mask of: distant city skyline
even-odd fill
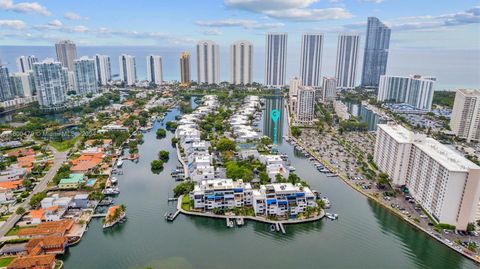
[[[157,51],[162,50],[189,51],[192,56],[192,79],[197,81],[198,67],[195,44],[201,40],[211,40],[219,46],[219,72],[215,81],[231,81],[229,46],[237,40],[246,40],[255,47],[253,63],[252,81],[264,83],[266,78],[260,72],[265,69],[265,36],[267,32],[288,34],[286,70],[283,76],[286,81],[295,76],[300,76],[302,34],[317,33],[322,34],[323,51],[321,57],[321,76],[335,76],[335,59],[338,36],[344,34],[360,36],[355,85],[360,85],[364,69],[367,17],[376,17],[392,29],[386,75],[405,76],[421,73],[438,78],[438,89],[473,88],[480,86],[480,33],[477,28],[480,21],[480,8],[478,1],[457,1],[453,3],[438,3],[433,1],[424,1],[415,4],[415,9],[405,1],[400,4],[393,1],[352,1],[344,0],[328,1],[306,0],[289,1],[285,0],[226,0],[209,2],[201,5],[194,1],[150,3],[146,14],[152,9],[169,9],[163,18],[151,17],[147,22],[144,17],[131,19],[128,23],[107,19],[120,17],[128,10],[133,12],[141,6],[118,3],[107,6],[100,12],[83,4],[65,3],[53,5],[45,1],[34,3],[22,1],[0,1],[0,14],[4,15],[0,21],[2,45],[22,46],[27,45],[51,45],[61,40],[72,40],[80,50],[76,58],[83,56],[94,57],[98,52],[112,57],[112,74],[120,74],[116,60],[120,54],[129,53],[136,57],[137,73],[138,80],[144,80],[147,76],[145,57],[151,54],[159,55],[163,58],[164,80],[179,80],[178,55],[173,63],[169,63],[171,57]],[[16,71],[12,63],[19,56],[36,54],[27,49],[21,50],[21,54],[12,55],[6,47],[0,46],[0,61],[8,66],[11,72]],[[177,10],[190,19],[171,24],[169,19]],[[137,55],[130,50],[137,47],[152,48],[151,52]],[[116,50],[119,46],[126,46],[130,51],[120,51],[116,54],[108,53],[104,49]],[[109,46],[85,55],[82,48],[93,51],[93,46]],[[168,22],[168,31],[158,26]],[[193,9],[186,12],[183,8],[186,4]],[[34,55],[42,61],[44,55]],[[102,1],[102,5],[108,5],[108,1]]]

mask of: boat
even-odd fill
[[[104,189],[103,192],[104,195],[116,195],[120,193],[120,190],[116,187],[111,187]]]
[[[325,216],[331,220],[337,220],[338,218],[338,214],[328,213],[326,213]]]
[[[122,167],[123,163],[123,160],[119,159],[117,163],[117,167]]]
[[[324,197],[320,199],[324,202],[324,204],[326,209],[330,208],[331,206],[331,204],[328,198],[326,197]]]
[[[244,225],[244,221],[243,218],[236,218],[236,222],[237,226],[241,226]]]
[[[106,206],[110,205],[114,203],[114,200],[110,197],[105,197],[105,198],[101,200],[98,204],[98,206]]]
[[[320,172],[325,173],[330,173],[330,169],[329,171],[327,168],[326,168],[319,169]]]
[[[288,155],[284,153],[283,152],[280,156],[282,160],[286,161],[287,159],[288,161]]]
[[[334,173],[330,173],[332,174],[327,175],[327,177],[337,177],[338,175]]]
[[[291,166],[289,166],[286,168],[290,171],[288,172],[292,172],[296,170],[295,167]]]
[[[164,216],[167,221],[173,221],[174,219],[174,213],[170,212],[167,212]]]
[[[116,184],[118,181],[117,177],[112,177],[111,176],[110,181],[112,184]]]

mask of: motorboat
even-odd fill
[[[338,214],[330,213],[326,213],[325,216],[331,220],[337,220],[338,218]]]
[[[123,160],[119,159],[117,163],[117,167],[122,167],[123,163]]]
[[[103,194],[106,195],[116,195],[120,193],[120,190],[116,187],[109,187],[111,188],[107,188],[103,190]]]

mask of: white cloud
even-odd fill
[[[205,35],[209,35],[216,36],[224,34],[219,30],[217,29],[207,29],[200,32],[204,34]]]
[[[82,25],[78,25],[80,26],[76,26],[67,28],[67,31],[69,31],[77,33],[85,33],[89,31],[90,30],[86,27]]]
[[[54,27],[62,27],[63,25],[63,24],[60,20],[56,19],[52,21],[47,24]]]
[[[20,20],[0,20],[0,28],[7,28],[20,29],[24,29],[26,26],[25,22]]]
[[[64,16],[66,19],[73,20],[77,20],[88,19],[85,17],[83,17],[76,13],[72,12],[68,12],[64,14]]]
[[[195,22],[197,25],[207,27],[242,27],[246,29],[265,29],[278,28],[284,26],[284,24],[282,23],[261,23],[254,20],[234,19],[224,19],[220,20],[216,20],[200,21]]]
[[[345,9],[340,7],[319,9],[320,8],[310,8],[310,6],[319,0],[224,0],[225,6],[233,8],[240,9],[263,14],[271,18],[299,21],[315,21],[331,19],[346,19],[354,17]]]
[[[265,11],[265,14],[273,18],[281,19],[285,19],[299,21],[315,21],[331,19],[348,19],[354,17],[349,12],[342,8],[327,8],[325,9],[297,9],[277,10]]]
[[[180,36],[173,35],[168,33],[156,32],[142,32],[127,30],[111,30],[105,27],[101,27],[96,31],[97,37],[101,38],[122,37],[144,39],[149,39],[157,41],[161,41],[161,45],[190,45],[196,41],[193,39]]]
[[[41,14],[47,16],[51,15],[51,12],[45,7],[36,2],[22,2],[14,4],[12,0],[0,0],[0,8],[5,10],[9,10],[20,13],[36,13]]]
[[[409,31],[407,30],[418,31],[432,30],[439,31],[448,31],[450,26],[454,26],[480,23],[480,7],[477,6],[467,10],[449,14],[437,15],[431,15],[415,16],[395,18],[384,22],[395,32],[398,31]],[[362,21],[341,26],[336,26],[324,28],[317,28],[314,30],[320,30],[324,32],[330,32],[334,33],[343,32],[359,32],[363,34],[366,28],[366,21]]]
[[[384,2],[384,0],[360,0],[360,2],[367,2],[379,4]]]
[[[309,6],[314,3],[318,2],[320,0],[225,0],[224,2],[227,7],[229,7],[251,11],[256,12],[261,12],[275,10],[280,10],[298,8],[305,8]]]

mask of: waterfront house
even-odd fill
[[[88,194],[76,194],[74,198],[74,203],[76,208],[83,208],[81,209],[87,208],[89,204],[88,199]]]
[[[62,219],[62,218],[65,214],[67,209],[62,207],[60,207],[57,205],[53,206],[52,206],[45,209],[45,219],[47,222],[52,221],[58,221]]]
[[[14,259],[6,268],[9,269],[53,269],[55,266],[56,260],[54,255],[47,254],[47,255],[25,256],[20,256]]]
[[[276,181],[276,176],[279,175],[286,179],[289,177],[289,170],[282,164],[270,164],[266,166],[266,172],[271,181]]]
[[[63,236],[48,236],[41,238],[36,238],[30,239],[26,245],[26,249],[29,255],[33,255],[52,254],[56,255],[57,254],[64,254],[68,244],[67,238]]]
[[[91,172],[102,162],[104,155],[104,153],[100,151],[90,152],[86,151],[88,152],[83,152],[79,157],[71,161],[72,165],[71,170],[74,173],[86,173]]]
[[[68,178],[61,179],[58,185],[59,189],[78,189],[81,183],[82,184],[83,183],[85,178],[84,174],[70,174]]]
[[[65,236],[67,232],[71,229],[74,223],[72,219],[64,219],[64,220],[48,222],[43,222],[34,227],[23,228],[18,231],[17,236],[21,238],[39,238],[47,236]]]
[[[239,153],[239,157],[244,160],[251,158],[258,159],[260,156],[259,152],[255,149],[250,150],[246,149],[248,150],[241,150]]]
[[[209,165],[203,166],[199,166],[197,165],[193,170],[193,171],[189,173],[191,179],[194,181],[198,182],[202,180],[213,179],[214,179],[215,175],[215,170],[213,166]]]
[[[45,209],[54,206],[58,206],[62,208],[67,208],[71,205],[72,201],[72,198],[70,197],[59,197],[59,195],[57,194],[55,194],[50,197],[48,197],[44,198],[41,202],[41,207]]]
[[[281,156],[277,155],[260,155],[259,160],[262,164],[266,165],[275,164],[283,164],[283,160],[282,160]]]
[[[103,148],[106,148],[112,145],[112,140],[110,139],[102,139],[100,145],[96,145],[101,147]],[[93,145],[97,143],[95,139],[90,139],[85,142],[85,145],[88,147],[93,147]]]

